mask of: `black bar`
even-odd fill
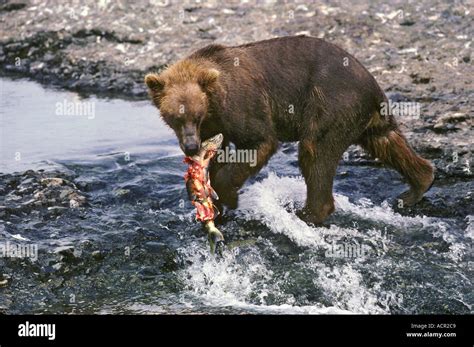
[[[54,316],[24,316],[0,316],[0,347],[34,345],[69,346],[79,344],[95,346],[101,344],[110,345],[114,343],[136,346],[147,344],[158,346],[205,343],[210,345],[237,344],[253,344],[258,340],[267,345],[272,342],[281,344],[290,339],[292,347],[299,344],[329,346],[344,342],[350,345],[363,344],[404,346],[408,345],[415,346],[433,345],[440,346],[474,346],[474,320],[472,315],[458,316],[445,315],[441,316],[424,315],[416,316],[361,315],[281,316],[248,315],[236,316],[221,315],[217,316],[192,315],[182,316],[114,316],[84,315]],[[31,324],[55,324],[55,340],[50,340],[46,337],[19,337],[19,326],[27,322],[31,329]],[[422,333],[419,337],[409,337],[406,333]],[[437,336],[428,334],[455,334],[455,336]]]

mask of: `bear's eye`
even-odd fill
[[[177,127],[180,126],[184,124],[184,117],[183,117],[180,115],[173,115],[168,118],[169,125],[170,123],[173,127]]]

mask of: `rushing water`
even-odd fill
[[[467,213],[399,211],[391,207],[391,202],[405,187],[397,173],[383,168],[346,164],[340,166],[335,183],[336,212],[329,219],[326,227],[310,227],[297,218],[294,211],[304,204],[305,186],[297,167],[296,144],[285,144],[261,173],[245,185],[240,195],[240,208],[227,214],[221,229],[226,237],[228,246],[221,258],[210,257],[207,243],[200,225],[194,221],[194,211],[187,198],[183,181],[185,165],[173,134],[164,125],[148,102],[128,102],[119,100],[83,99],[72,93],[42,88],[33,82],[2,80],[1,120],[2,128],[2,173],[32,169],[54,170],[68,174],[87,195],[90,206],[67,211],[55,217],[35,211],[20,218],[0,221],[0,241],[26,241],[39,245],[39,260],[0,258],[0,273],[10,275],[9,285],[0,289],[0,308],[9,313],[223,313],[362,313],[379,314],[402,313],[472,313],[474,300],[472,281],[472,241],[474,237],[474,216]],[[472,182],[456,182],[450,185],[434,186],[427,199],[463,199],[472,189]],[[93,115],[58,115],[58,103],[75,102],[91,102],[95,106]],[[66,257],[58,255],[58,247],[73,249],[73,255]]]

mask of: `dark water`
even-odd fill
[[[90,207],[69,210],[56,216],[36,211],[15,220],[0,221],[0,239],[39,244],[38,260],[0,258],[0,273],[9,275],[9,285],[0,288],[0,308],[9,313],[295,313],[472,313],[474,300],[472,280],[474,217],[465,202],[472,190],[472,182],[461,181],[433,187],[419,209],[408,211],[393,210],[390,202],[406,188],[397,173],[379,167],[345,164],[340,165],[335,186],[337,211],[328,221],[328,227],[309,227],[295,216],[294,211],[304,203],[305,187],[296,164],[296,144],[285,144],[259,176],[248,182],[241,193],[239,209],[228,214],[221,228],[229,246],[221,259],[210,256],[202,229],[194,220],[194,212],[187,198],[183,182],[184,164],[176,141],[148,103],[135,103],[113,100],[91,99],[95,104],[95,118],[56,116],[54,104],[78,97],[74,94],[44,89],[31,82],[2,80],[2,172],[11,172],[33,168],[59,171],[69,176],[88,197]],[[433,201],[446,201],[447,209],[431,208]],[[353,250],[342,257],[337,247]],[[21,160],[13,160],[17,151],[22,153]],[[69,247],[70,253],[58,252]]]

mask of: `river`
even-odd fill
[[[356,165],[350,162],[341,162],[335,182],[336,211],[323,227],[310,227],[297,218],[294,211],[304,204],[305,186],[298,169],[296,143],[284,144],[261,173],[246,184],[240,194],[240,208],[227,214],[221,227],[228,245],[222,257],[211,257],[202,227],[194,221],[194,211],[187,198],[183,178],[186,167],[174,135],[163,123],[150,103],[113,99],[83,98],[74,93],[43,87],[31,81],[1,79],[1,183],[24,170],[63,172],[86,194],[89,205],[52,216],[39,208],[23,215],[0,218],[0,242],[21,242],[38,245],[38,259],[0,258],[0,273],[8,278],[8,285],[0,287],[0,309],[7,313],[103,313],[126,314],[209,313],[323,314],[328,313],[394,314],[415,313],[472,313],[474,303],[472,242],[474,238],[474,217],[463,204],[456,210],[416,209],[406,212],[392,207],[392,202],[406,187],[396,172],[373,165]],[[462,202],[472,189],[472,181],[459,181],[448,185],[434,186],[427,195],[428,201],[458,198]]]

